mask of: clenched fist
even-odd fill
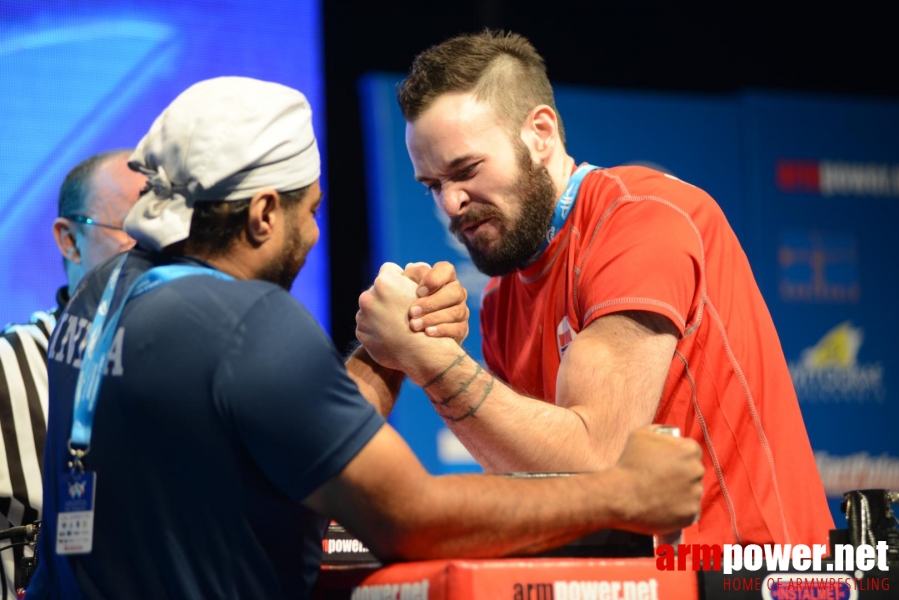
[[[691,439],[655,434],[655,426],[647,426],[633,431],[629,436],[624,450],[614,468],[624,474],[625,483],[620,492],[623,524],[622,528],[643,533],[664,534],[689,526],[695,521],[699,512],[702,493],[702,479],[705,471],[702,461],[702,451],[698,443]]]
[[[468,294],[456,278],[454,266],[442,261],[432,268],[424,263],[410,263],[405,270],[395,263],[384,263],[372,287],[360,294],[356,333],[357,338],[376,362],[385,367],[409,373],[419,365],[426,353],[451,341],[459,345],[467,335],[469,311],[465,303]]]

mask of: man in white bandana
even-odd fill
[[[391,407],[403,375],[376,366],[361,352],[344,363],[316,321],[286,292],[318,237],[315,213],[321,202],[319,159],[308,103],[301,93],[281,85],[242,78],[219,78],[192,85],[162,113],[131,158],[131,166],[149,176],[149,187],[124,224],[139,246],[89,273],[67,307],[67,313],[92,326],[55,333],[48,352],[65,359],[50,361],[51,405],[45,469],[45,509],[38,568],[27,597],[103,598],[218,597],[257,598],[308,597],[321,560],[321,540],[329,518],[337,519],[384,560],[454,556],[495,556],[544,550],[604,527],[619,527],[647,533],[668,532],[690,523],[697,511],[702,471],[697,444],[638,430],[616,466],[602,473],[564,478],[529,480],[482,476],[430,477],[381,414]],[[449,290],[425,307],[433,317],[465,300],[449,268],[426,275]],[[428,352],[459,342],[449,337],[432,337],[409,331],[408,352]],[[464,327],[448,322],[443,331],[463,338]],[[402,268],[392,264],[381,271],[404,279]]]

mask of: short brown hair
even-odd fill
[[[533,107],[543,104],[550,106],[556,113],[561,141],[566,143],[561,119],[555,105],[553,91],[548,79],[544,61],[530,42],[521,35],[509,32],[486,30],[480,33],[460,35],[447,40],[420,53],[414,60],[408,76],[398,85],[398,101],[406,122],[413,122],[440,96],[447,93],[473,92],[476,98],[490,104],[512,129],[519,127]]]

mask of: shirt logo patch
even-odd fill
[[[560,359],[562,358],[570,345],[574,340],[578,334],[571,328],[567,315],[559,323],[557,327],[557,336],[556,336]]]

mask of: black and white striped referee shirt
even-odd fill
[[[28,524],[40,519],[42,503],[42,467],[46,433],[48,398],[47,351],[49,338],[68,295],[65,287],[56,295],[62,306],[51,312],[35,312],[28,324],[10,325],[0,333],[0,529]],[[15,598],[16,570],[22,557],[31,555],[30,548],[17,547],[0,552],[0,600]],[[0,547],[7,545],[9,541],[0,541]]]

